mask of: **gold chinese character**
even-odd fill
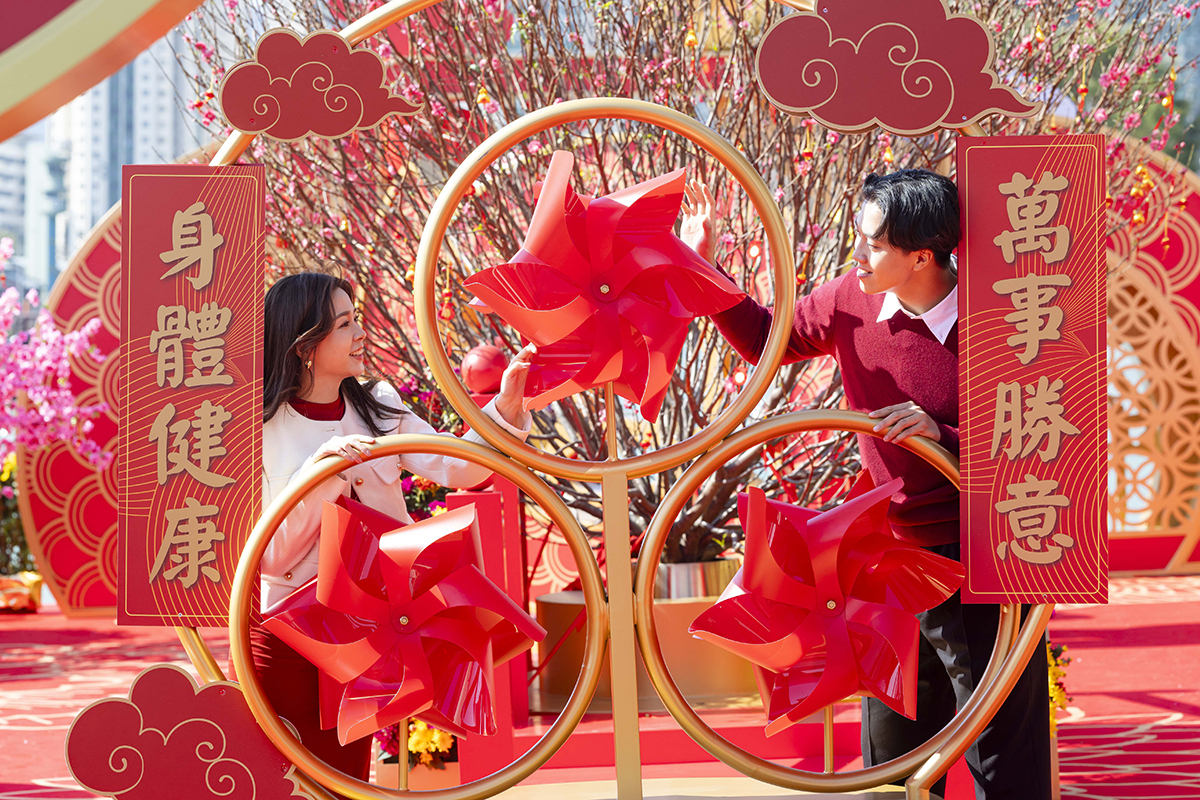
[[[1067,275],[1045,275],[1030,274],[1024,277],[1001,280],[992,285],[997,294],[1008,295],[1016,311],[1005,316],[1005,321],[1014,324],[1018,332],[1006,340],[1011,347],[1025,347],[1017,357],[1024,366],[1028,364],[1038,355],[1041,341],[1056,341],[1061,338],[1060,327],[1063,320],[1063,309],[1048,304],[1056,297],[1059,286],[1071,286],[1071,278]]]
[[[167,510],[165,514],[168,522],[168,527],[149,576],[151,583],[157,578],[168,556],[174,565],[161,573],[165,580],[174,580],[182,574],[181,582],[184,588],[191,588],[202,574],[215,583],[219,583],[221,576],[216,568],[208,565],[217,558],[213,548],[214,544],[225,540],[225,534],[217,530],[213,521],[200,522],[201,518],[215,516],[221,512],[217,505],[202,505],[192,497],[185,497],[186,508]]]
[[[233,385],[233,376],[224,373],[223,357],[225,343],[223,337],[227,331],[232,317],[231,309],[220,307],[215,302],[202,304],[200,312],[188,312],[188,325],[193,340],[192,367],[191,375],[183,382],[186,387],[221,385]]]
[[[1042,375],[1036,384],[1025,385],[1025,407],[1022,414],[1021,387],[1019,383],[1000,383],[997,387],[997,402],[990,456],[996,456],[1004,435],[1011,437],[1004,451],[1009,460],[1030,455],[1045,440],[1045,446],[1036,452],[1043,463],[1051,461],[1058,456],[1062,436],[1080,434],[1079,430],[1063,418],[1064,407],[1059,403],[1063,382],[1060,378],[1051,383]]]
[[[158,414],[152,426],[148,441],[157,443],[157,482],[164,486],[170,476],[184,472],[201,483],[212,488],[221,488],[233,482],[233,478],[216,474],[210,471],[211,462],[227,453],[221,442],[224,424],[233,416],[222,407],[205,400],[197,410],[194,419],[183,419],[173,423],[176,407],[169,403]]]
[[[201,290],[211,283],[215,250],[225,242],[223,236],[214,232],[212,217],[205,213],[205,203],[197,202],[186,209],[175,213],[172,226],[172,250],[159,254],[163,264],[176,263],[160,277],[165,279],[199,263],[198,275],[186,277],[196,291]]]
[[[1041,252],[1046,264],[1056,263],[1066,258],[1070,244],[1070,232],[1067,226],[1050,226],[1060,206],[1060,197],[1055,193],[1069,189],[1070,183],[1066,177],[1055,177],[1050,171],[1045,171],[1036,185],[1020,172],[1014,173],[1011,182],[998,186],[1001,193],[1009,196],[1007,210],[1012,230],[1000,234],[994,238],[994,243],[1000,247],[1005,261],[1012,265],[1018,253]],[[1026,195],[1032,187],[1033,193]]]
[[[1073,538],[1064,533],[1055,533],[1059,508],[1070,506],[1068,497],[1055,494],[1059,485],[1055,480],[1038,480],[1035,475],[1027,474],[1023,483],[1009,484],[1006,488],[1011,499],[998,502],[994,507],[997,512],[1007,515],[1009,526],[1015,538],[1013,542],[998,544],[997,555],[1004,561],[1010,551],[1015,558],[1029,563],[1047,565],[1061,560],[1064,549],[1075,545]]]
[[[192,337],[186,321],[186,309],[182,306],[163,306],[158,307],[157,314],[158,329],[150,334],[149,351],[157,354],[156,378],[158,387],[163,387],[165,381],[172,388],[178,388],[184,374],[183,351],[183,340]]]
[[[217,385],[233,385],[233,375],[225,374],[223,362],[225,342],[223,338],[232,322],[232,310],[213,303],[204,303],[199,311],[187,311],[184,306],[160,306],[158,310],[158,330],[152,332],[149,343],[149,351],[157,354],[156,379],[161,388],[165,383],[176,389],[181,381],[188,388]],[[191,374],[184,379],[183,343],[190,339],[193,343]]]

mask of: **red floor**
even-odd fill
[[[1069,646],[1068,690],[1073,702],[1060,721],[1060,763],[1063,797],[1126,800],[1137,798],[1200,798],[1200,577],[1115,580],[1110,606],[1060,608],[1050,626],[1053,640]],[[70,800],[91,796],[73,787],[62,757],[64,735],[73,717],[85,706],[102,697],[125,694],[133,677],[147,666],[165,661],[187,664],[182,650],[170,629],[118,628],[108,619],[67,619],[52,609],[38,614],[0,617],[0,800]],[[224,631],[214,631],[208,636],[221,664],[226,661]],[[671,777],[670,764],[646,769],[646,777]],[[694,765],[679,765],[691,775],[700,774]]]

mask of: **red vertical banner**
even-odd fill
[[[233,576],[244,544],[261,509],[262,360],[265,210],[265,171],[263,166],[124,166],[123,170],[122,221],[121,409],[119,423],[119,550],[118,623],[138,625],[226,625]]]
[[[962,556],[967,573],[962,591],[964,602],[1107,602],[1108,549],[1104,494],[1107,440],[1104,138],[1099,135],[1032,136],[958,139],[958,176],[963,225],[960,261],[960,378]]]

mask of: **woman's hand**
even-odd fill
[[[685,185],[685,198],[681,205],[683,216],[680,227],[680,239],[704,259],[712,263],[714,252],[714,226],[712,218],[715,202],[705,183],[693,179]]]
[[[537,353],[537,347],[531,344],[526,346],[512,359],[503,373],[500,390],[496,400],[496,409],[508,424],[523,430],[526,416],[523,404],[525,387],[532,360]]]
[[[937,443],[941,438],[941,433],[938,425],[921,407],[910,401],[870,412],[868,416],[872,418],[884,418],[872,428],[877,432],[883,430],[888,430],[882,440],[898,443],[913,435],[924,436]]]
[[[314,462],[328,455],[336,455],[355,463],[362,463],[370,452],[370,445],[374,444],[376,440],[371,437],[360,435],[336,436],[325,442],[311,457]]]

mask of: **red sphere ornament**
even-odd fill
[[[465,355],[460,366],[462,382],[474,394],[494,394],[499,392],[502,375],[508,364],[508,357],[498,346],[484,344],[476,346]]]

